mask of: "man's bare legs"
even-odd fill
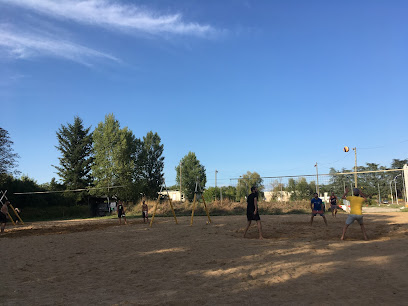
[[[328,225],[327,220],[323,214],[322,218],[323,218],[326,225],[327,227]],[[312,227],[314,216],[314,215],[311,216],[310,224]]]
[[[342,232],[341,240],[344,240],[345,238],[345,234],[347,230],[347,229],[349,226],[350,225],[346,224],[345,225],[343,228],[343,234]]]
[[[368,240],[368,236],[367,236],[364,224],[360,224],[361,229],[364,237],[364,240]]]
[[[257,224],[259,235],[259,239],[264,239],[263,236],[262,229],[262,225],[260,220],[257,220]],[[243,237],[245,238],[246,236],[246,234],[251,224],[251,221],[248,221],[247,225],[244,231]]]
[[[364,240],[368,240],[368,236],[367,236],[364,224],[360,224],[361,229],[364,237]],[[343,229],[343,233],[341,237],[341,240],[344,240],[345,238],[345,234],[347,230],[347,229],[349,226],[350,225],[346,224]]]
[[[244,231],[243,237],[245,238],[247,232],[251,224],[251,221],[248,221],[247,225]]]
[[[257,220],[257,224],[259,235],[259,239],[265,239],[263,238],[262,229],[262,225],[260,220]]]

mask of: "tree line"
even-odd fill
[[[405,164],[408,164],[408,159],[392,159],[391,168],[374,163],[366,163],[366,166],[357,166],[357,172],[372,171],[378,171],[380,172],[362,173],[357,175],[358,186],[362,188],[369,197],[381,200],[389,199],[392,191],[395,198],[395,186],[400,199],[403,195],[404,186],[401,174],[394,171],[384,171],[392,169],[402,169]],[[305,177],[290,178],[286,184],[276,180],[271,183],[271,188],[276,198],[280,191],[290,192],[290,200],[307,200],[311,198],[317,187],[316,179],[308,182]],[[329,180],[319,184],[319,193],[329,193],[334,192],[338,197],[343,195],[345,187],[354,188],[354,178],[353,169],[344,169],[338,170],[331,168],[329,174]],[[350,174],[338,174],[350,172]]]
[[[34,180],[27,177],[15,178],[18,173],[14,170],[17,166],[18,155],[13,152],[13,144],[7,131],[0,128],[0,156],[1,160],[0,177],[0,188],[15,192],[44,191],[60,191],[61,193],[39,197],[34,202],[39,205],[52,202],[64,203],[68,201],[74,204],[85,204],[89,195],[115,197],[128,201],[136,202],[143,197],[155,199],[164,183],[164,146],[159,135],[151,131],[141,138],[137,138],[130,129],[126,127],[122,128],[113,114],[107,114],[104,121],[98,124],[92,132],[90,127],[85,127],[81,118],[75,116],[73,122],[61,126],[56,133],[58,143],[56,147],[60,154],[58,165],[53,165],[60,180],[53,178],[49,183],[38,185]],[[206,182],[205,167],[201,165],[194,152],[189,152],[180,162],[183,168],[183,191],[189,198],[194,195],[194,185],[197,178],[200,182],[204,189]],[[24,200],[24,196],[20,196],[19,201]],[[181,179],[177,177],[177,184]],[[194,180],[194,184],[189,183]],[[79,192],[69,192],[75,190]]]
[[[84,127],[82,119],[74,116],[74,121],[61,126],[56,133],[58,143],[56,147],[60,154],[58,165],[54,165],[60,180],[53,179],[48,183],[39,185],[27,176],[17,178],[18,154],[13,151],[13,143],[7,131],[0,127],[0,189],[17,192],[40,191],[58,191],[62,193],[50,194],[39,197],[20,196],[18,201],[32,205],[51,205],[55,203],[62,205],[68,205],[86,203],[87,196],[116,196],[126,201],[138,201],[142,196],[153,199],[164,184],[164,146],[159,135],[151,131],[141,138],[137,138],[128,127],[122,128],[113,114],[107,114],[92,132],[90,127]],[[265,188],[263,180],[258,173],[249,171],[240,176],[235,186],[210,187],[204,188],[207,183],[205,169],[194,152],[190,152],[183,157],[175,168],[177,184],[168,188],[178,190],[181,182],[181,191],[188,200],[192,200],[197,186],[201,187],[204,198],[208,201],[221,198],[236,202],[244,199],[250,192],[251,186],[258,186],[261,199]],[[400,198],[403,192],[402,178],[396,179],[394,172],[378,172],[358,175],[359,185],[366,189],[366,194],[387,198],[390,192],[389,182],[394,181],[397,187],[397,193]],[[274,191],[288,191],[292,200],[308,200],[316,190],[316,181],[308,182],[303,176],[297,179],[290,178],[286,184],[275,181],[269,187]],[[337,175],[341,172],[349,172],[353,170],[331,168],[329,181],[319,186],[320,192],[334,192],[338,195],[342,194],[345,186],[353,185],[354,175]],[[368,163],[364,166],[359,166],[357,171],[387,170],[389,168],[373,163]],[[391,164],[391,169],[401,169],[408,159],[394,159]],[[69,192],[69,190],[87,189],[80,192]]]
[[[84,189],[89,188],[90,195],[116,197],[128,201],[137,201],[143,195],[152,197],[156,195],[164,181],[164,160],[163,153],[164,147],[158,134],[151,131],[141,139],[136,137],[128,127],[121,128],[119,121],[111,114],[107,114],[103,122],[99,123],[92,133],[89,128],[84,128],[82,119],[75,117],[73,124],[62,125],[57,132],[58,144],[57,148],[61,155],[59,159],[59,165],[54,165],[62,181],[61,188],[68,190]],[[76,193],[78,202],[84,201],[87,191]]]

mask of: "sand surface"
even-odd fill
[[[365,215],[365,221],[370,241],[363,241],[359,226],[355,223],[350,227],[346,241],[340,241],[341,230],[347,215],[342,213],[335,220],[328,214],[329,227],[325,227],[322,218],[316,217],[312,228],[309,224],[309,215],[285,215],[261,216],[266,240],[258,241],[256,227],[251,227],[247,239],[241,238],[246,221],[245,216],[226,216],[212,217],[213,223],[207,226],[205,217],[195,217],[193,227],[189,227],[189,217],[178,217],[179,224],[175,225],[173,218],[157,218],[151,229],[139,219],[132,219],[127,226],[119,226],[116,220],[83,220],[35,223],[15,227],[8,225],[8,232],[0,237],[0,246],[2,265],[0,283],[0,305],[215,305],[265,305],[310,304],[403,305],[408,303],[408,213],[380,213]]]

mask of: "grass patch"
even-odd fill
[[[295,202],[260,202],[258,205],[260,214],[263,215],[300,214],[306,214],[310,212],[310,201],[297,201]],[[244,215],[246,214],[247,205],[246,202],[216,201],[210,203],[206,203],[210,216]],[[177,217],[178,216],[191,216],[193,203],[189,202],[172,202]],[[173,216],[170,205],[168,202],[158,204],[155,216],[162,217],[166,217]],[[141,217],[141,207],[140,203],[135,205],[129,205],[126,209],[126,214],[127,216],[136,218]],[[198,202],[195,207],[194,215],[199,216],[205,216],[206,214],[203,202]],[[153,214],[155,202],[148,202],[149,210],[149,217]]]
[[[25,207],[21,215],[22,219],[27,222],[57,220],[80,219],[91,218],[89,206],[69,206],[33,207]],[[305,214],[310,214],[310,201],[276,202],[267,202],[263,201],[258,204],[260,215]],[[223,202],[215,201],[206,204],[209,210],[210,216],[246,215],[247,202],[233,202],[224,200]],[[176,216],[191,216],[193,203],[187,201],[185,202],[172,202]],[[142,206],[140,202],[135,204],[125,204],[126,217],[130,219],[137,219],[142,218]],[[156,217],[172,217],[173,215],[169,202],[166,202],[157,204]],[[205,216],[206,214],[202,200],[195,207],[195,216]],[[149,209],[149,216],[152,216],[154,209],[155,201],[147,201]],[[112,214],[104,217],[92,217],[99,219],[114,219],[118,217],[115,211]],[[408,208],[400,211],[408,212]]]

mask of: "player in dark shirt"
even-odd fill
[[[258,191],[257,187],[251,187],[251,194],[248,196],[247,201],[247,218],[248,222],[246,228],[245,228],[243,237],[245,238],[247,232],[251,224],[252,220],[256,220],[259,234],[259,239],[263,239],[262,231],[262,227],[259,214],[258,207]]]
[[[121,219],[124,218],[124,221],[126,225],[127,223],[126,218],[125,211],[122,201],[119,200],[117,205],[117,209],[119,221],[119,224],[121,224]]]
[[[334,193],[333,191],[330,197],[330,203],[331,207],[332,217],[336,217],[337,213],[337,198]]]
[[[313,218],[318,214],[323,217],[324,221],[327,227],[327,221],[324,214],[324,205],[321,199],[319,198],[317,193],[314,193],[314,198],[311,199],[311,208],[312,212],[311,216],[311,220],[310,222],[312,226],[313,222]]]

